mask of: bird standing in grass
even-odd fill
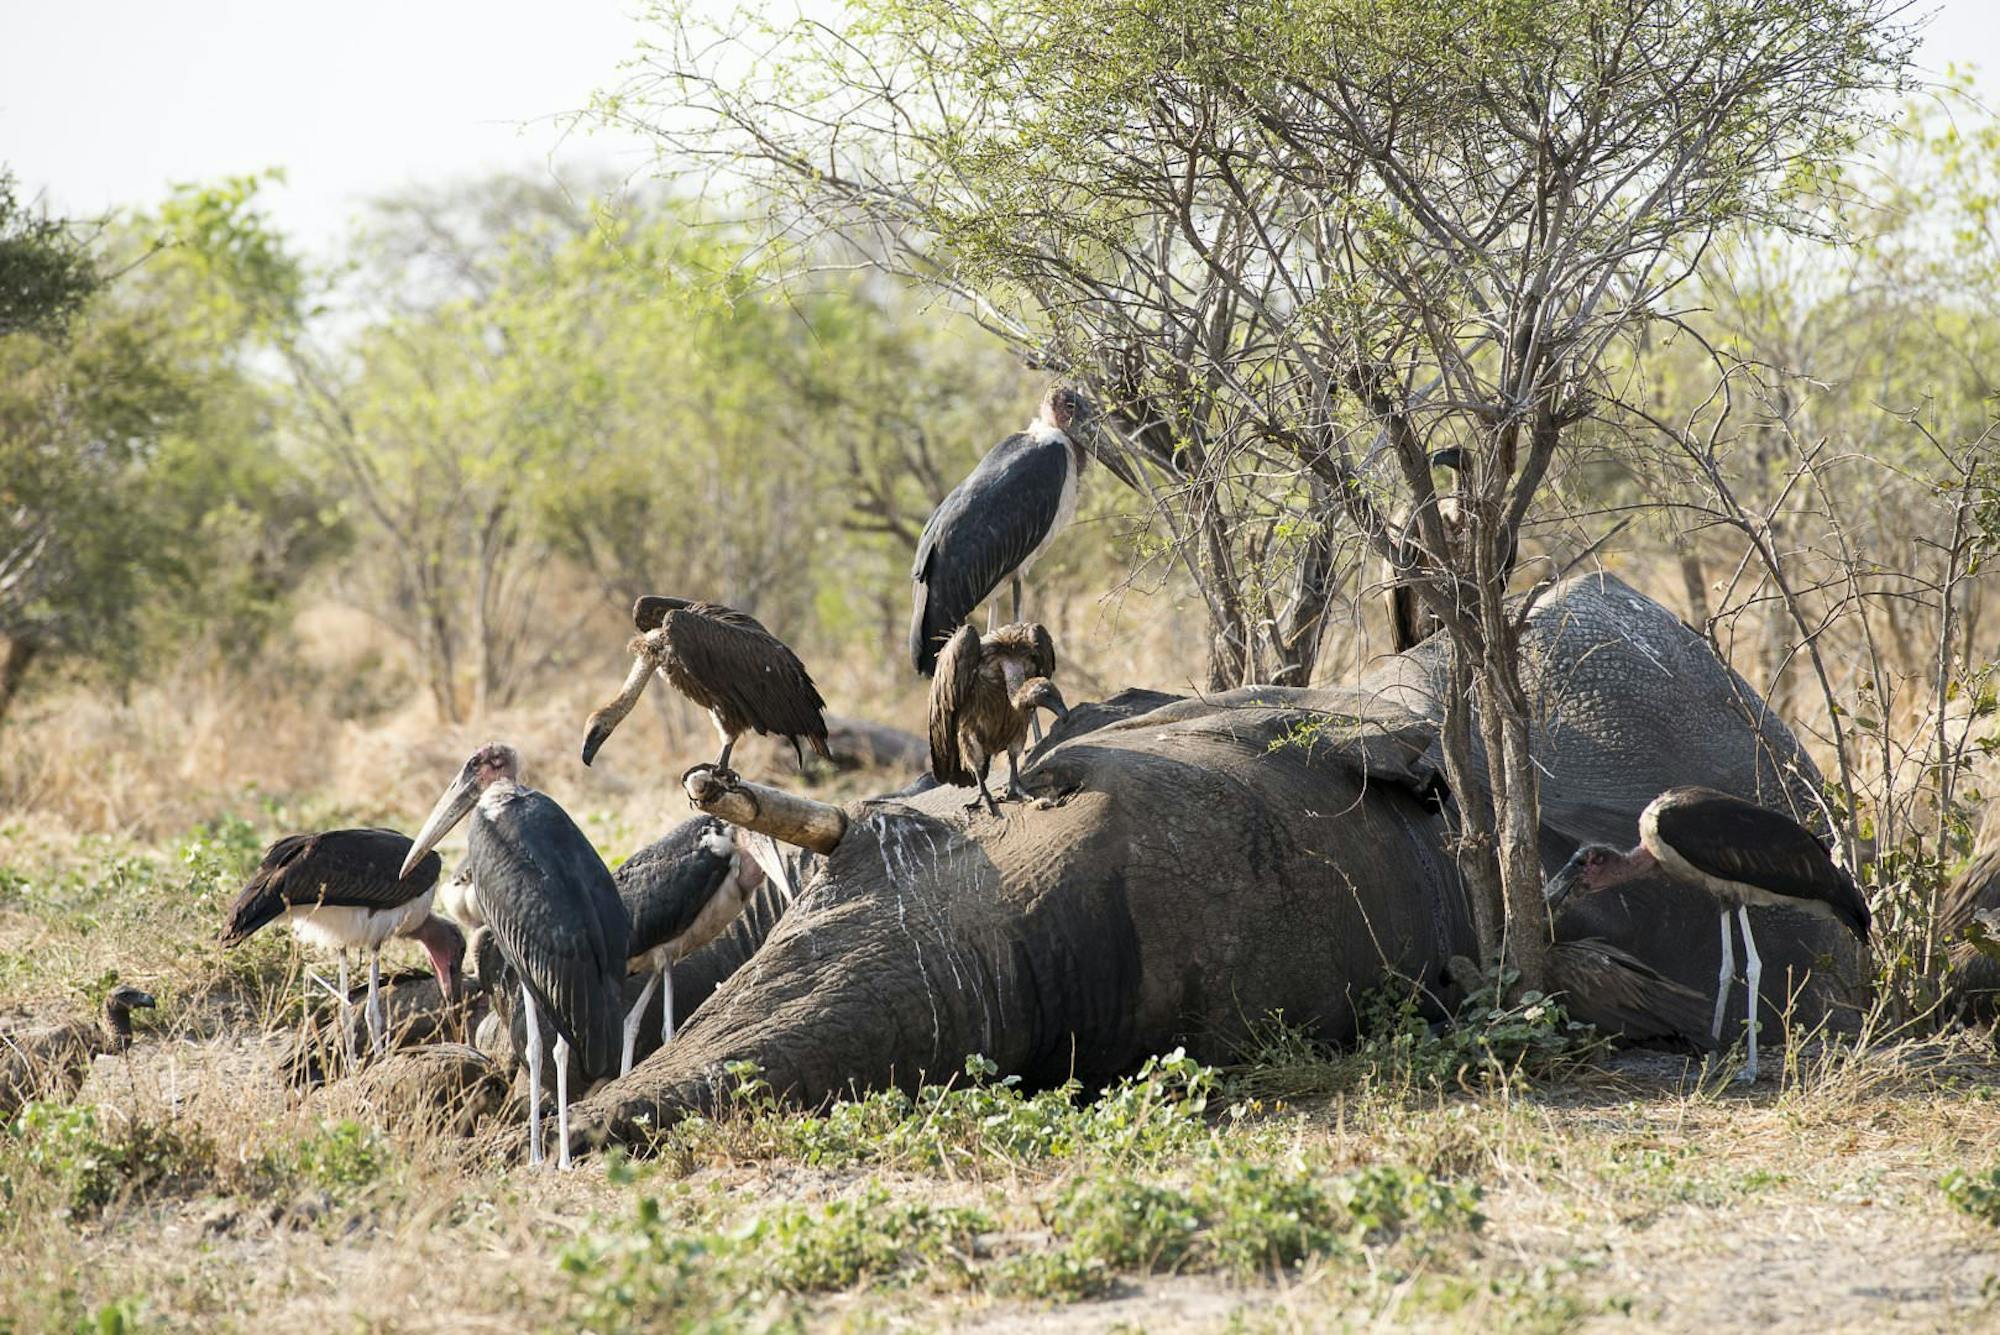
[[[530,1163],[542,1162],[540,1115],[542,1055],[539,1015],[546,1011],[554,1029],[560,1167],[569,1167],[568,1058],[573,1049],[587,1078],[612,1076],[618,1068],[629,923],[611,876],[588,839],[553,799],[519,782],[519,758],[513,747],[494,742],[473,753],[438,801],[405,860],[406,869],[419,863],[448,831],[470,815],[469,862],[485,922],[508,969],[520,980],[528,1047]]]
[[[300,940],[339,952],[342,1032],[348,1032],[348,950],[365,950],[371,955],[366,1013],[372,1053],[379,1056],[386,1044],[386,1026],[380,1003],[380,956],[383,945],[394,936],[414,939],[427,951],[447,1001],[457,1000],[466,940],[454,925],[430,911],[441,864],[435,853],[406,864],[411,841],[397,831],[377,827],[291,835],[272,843],[252,877],[232,905],[219,942],[231,948],[282,915]]]
[[[1068,709],[1051,677],[1055,669],[1055,651],[1050,633],[1039,624],[1014,623],[982,637],[970,626],[961,626],[938,658],[930,696],[929,729],[933,775],[943,784],[978,787],[979,796],[966,805],[971,810],[984,802],[996,816],[999,810],[986,782],[993,756],[1004,753],[1008,760],[1008,798],[1020,799],[1019,764],[1035,709],[1046,707],[1061,717]]]
[[[1734,911],[1744,937],[1746,986],[1749,994],[1744,1082],[1756,1080],[1761,965],[1748,913],[1750,904],[1778,906],[1820,914],[1841,923],[1866,947],[1870,929],[1870,910],[1849,874],[1834,863],[1826,845],[1792,818],[1754,803],[1704,787],[1686,786],[1661,792],[1640,814],[1640,844],[1626,853],[1600,844],[1580,847],[1550,885],[1550,900],[1557,902],[1574,887],[1597,892],[1657,869],[1674,880],[1706,891],[1720,904],[1721,964],[1710,1035],[1719,1041],[1734,973],[1731,915]]]
[[[72,1096],[79,1089],[95,1055],[124,1052],[132,1040],[131,1010],[154,1008],[155,997],[135,987],[120,984],[106,998],[102,1019],[81,1019],[33,1029],[0,1031],[0,1127],[29,1099]]]
[[[712,767],[719,779],[735,781],[728,762],[736,740],[745,730],[787,738],[803,766],[803,747],[808,744],[819,756],[830,759],[823,700],[799,657],[750,615],[722,605],[649,595],[636,601],[632,617],[640,633],[628,645],[635,662],[619,695],[589,716],[581,759],[588,766],[617,725],[630,713],[656,671],[698,707],[709,711],[723,745]]]
[[[697,815],[626,860],[613,875],[632,924],[628,972],[651,974],[626,1018],[620,1072],[631,1070],[641,1019],[655,989],[664,986],[661,1044],[672,1041],[675,1025],[672,964],[713,941],[739,915],[766,875],[741,845],[750,833],[732,834],[730,827],[713,817]]]

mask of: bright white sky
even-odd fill
[[[363,200],[415,182],[441,182],[506,169],[609,168],[629,175],[647,167],[644,147],[628,139],[565,136],[552,117],[583,106],[594,89],[610,82],[640,33],[632,0],[359,0],[309,5],[300,0],[0,0],[0,162],[12,167],[24,194],[72,217],[161,198],[169,184],[285,167],[289,183],[270,197],[278,221],[308,248],[324,254],[345,230]],[[1952,63],[1979,65],[1988,102],[2000,101],[2000,5],[1993,0],[1918,0],[1918,10],[1937,8],[1921,63],[1933,73]]]

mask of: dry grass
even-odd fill
[[[0,1287],[0,1329],[55,1330],[114,1311],[148,1329],[561,1329],[601,1312],[599,1291],[558,1263],[578,1239],[631,1241],[636,1199],[660,1201],[666,1238],[737,1237],[799,1208],[875,1199],[984,1212],[995,1230],[979,1242],[992,1267],[1052,1253],[1051,1216],[1067,1191],[1127,1175],[1186,1190],[1222,1159],[1297,1168],[1323,1184],[1383,1164],[1423,1181],[1477,1185],[1485,1224],[1324,1253],[1271,1275],[1195,1266],[1164,1274],[1119,1273],[1103,1297],[1045,1301],[941,1263],[820,1291],[751,1293],[711,1268],[666,1277],[682,1296],[729,1326],[792,1321],[838,1328],[1100,1329],[1117,1322],[1153,1329],[1315,1330],[1347,1325],[1425,1329],[1780,1328],[1874,1329],[1897,1318],[1946,1329],[1990,1324],[2000,1268],[2000,1233],[1956,1209],[1938,1185],[1947,1171],[2000,1164],[2000,1062],[1982,1035],[1808,1053],[1754,1091],[1698,1080],[1681,1058],[1630,1055],[1548,1084],[1503,1084],[1484,1093],[1440,1092],[1391,1072],[1328,1074],[1325,1094],[1302,1104],[1248,1103],[1225,1087],[1211,1102],[1212,1129],[1163,1149],[1037,1160],[964,1143],[940,1166],[903,1151],[882,1162],[805,1153],[789,1119],[745,1111],[634,1172],[599,1160],[564,1178],[479,1161],[453,1141],[326,1130],[321,1104],[292,1095],[275,1070],[297,983],[289,945],[276,937],[245,963],[207,947],[206,874],[226,885],[231,849],[211,846],[211,863],[164,855],[159,874],[194,892],[147,917],[142,941],[97,909],[89,884],[55,896],[34,889],[54,868],[16,863],[16,890],[0,922],[0,951],[38,956],[33,974],[0,983],[0,998],[39,1015],[76,1007],[109,968],[163,992],[159,1021],[125,1058],[101,1058],[82,1094],[111,1145],[170,1130],[177,1146],[157,1181],[117,1175],[104,1204],[78,1210],[62,1168],[31,1162],[29,1138],[0,1136],[0,1245],[11,1281]],[[757,1253],[766,1267],[801,1263],[783,1250]],[[300,1143],[321,1147],[302,1167]]]

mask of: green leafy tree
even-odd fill
[[[101,245],[123,275],[84,302],[55,342],[22,331],[0,338],[0,634],[8,646],[0,672],[0,718],[38,665],[81,662],[116,680],[130,676],[168,647],[183,656],[201,644],[237,657],[255,647],[304,572],[339,540],[321,493],[278,447],[273,399],[248,364],[264,317],[244,303],[239,274],[217,275],[237,262],[246,237],[211,215],[255,191],[250,183],[232,183],[213,193],[184,188],[156,214],[138,215],[107,230]],[[257,274],[264,291],[282,291],[289,269]],[[207,227],[185,226],[207,210]]]
[[[16,333],[59,334],[72,316],[101,284],[102,278],[86,244],[71,223],[46,216],[21,203],[13,176],[0,166],[0,339]]]
[[[682,9],[605,110],[654,133],[672,159],[782,197],[781,225],[803,216],[884,267],[945,289],[1006,338],[1097,386],[1133,445],[1163,480],[1161,513],[1211,609],[1211,684],[1308,678],[1326,622],[1336,532],[1357,533],[1445,626],[1456,675],[1444,732],[1480,935],[1489,957],[1510,956],[1530,988],[1546,981],[1535,781],[1517,651],[1520,612],[1504,600],[1512,554],[1566,436],[1605,402],[1611,351],[1652,323],[1711,238],[1743,225],[1804,226],[1812,186],[1854,139],[1864,94],[1896,79],[1909,47],[1891,0],[1543,0],[1478,5],[1297,0],[1226,6],[1198,0],[1039,0],[1008,6],[896,0],[852,9],[844,21],[765,29],[746,11],[724,34]],[[1437,506],[1426,456],[1445,444],[1465,451],[1456,522]],[[1491,785],[1471,781],[1476,739]]]

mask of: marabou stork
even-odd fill
[[[559,1165],[568,1168],[568,1056],[573,1047],[586,1077],[611,1076],[617,1070],[629,923],[614,882],[592,845],[558,804],[544,794],[520,784],[518,755],[511,746],[494,742],[473,753],[439,799],[404,863],[413,867],[450,830],[470,814],[469,861],[486,924],[505,963],[520,980],[528,1043],[530,1163],[542,1162],[540,1127],[541,1034],[537,1007],[546,1008],[556,1033]]]
[[[976,785],[980,794],[965,806],[975,810],[983,801],[996,816],[1000,810],[985,781],[994,755],[1005,753],[1008,759],[1008,797],[1020,799],[1019,762],[1036,708],[1048,708],[1059,716],[1067,714],[1067,706],[1050,678],[1055,670],[1055,652],[1050,633],[1040,624],[1014,623],[981,637],[970,625],[959,627],[939,657],[928,704],[932,771],[938,782],[962,786]]]
[[[688,819],[623,863],[613,877],[632,924],[628,972],[650,974],[643,991],[625,1019],[620,1074],[630,1071],[642,1016],[655,989],[664,983],[662,1044],[672,1041],[674,1030],[672,964],[715,939],[741,911],[766,876],[758,861],[747,855],[740,840],[760,835],[733,835],[726,823],[706,815]]]
[[[640,633],[628,645],[635,662],[619,695],[589,716],[581,759],[588,766],[611,732],[628,715],[656,671],[698,707],[709,710],[723,745],[713,768],[719,778],[735,779],[727,764],[736,739],[746,730],[787,738],[803,767],[802,741],[830,760],[822,699],[806,669],[792,650],[749,615],[719,604],[648,595],[635,602],[632,619]]]
[[[1735,910],[1744,937],[1746,985],[1749,993],[1746,1067],[1740,1079],[1748,1083],[1756,1079],[1761,966],[1747,910],[1750,904],[1782,906],[1821,914],[1845,925],[1865,947],[1871,922],[1868,906],[1849,875],[1833,862],[1827,846],[1789,816],[1702,786],[1683,786],[1662,792],[1640,813],[1640,844],[1626,854],[1601,844],[1580,847],[1549,887],[1549,899],[1556,905],[1573,888],[1598,891],[1658,868],[1674,879],[1707,891],[1720,903],[1721,965],[1710,1036],[1719,1041],[1734,968],[1730,915]]]
[[[411,841],[399,832],[379,827],[289,835],[271,844],[252,877],[232,905],[219,942],[231,948],[282,915],[300,940],[339,952],[342,1032],[348,1031],[348,950],[367,950],[370,962],[366,1015],[372,1054],[381,1055],[387,1031],[380,1003],[380,956],[383,945],[394,936],[415,939],[427,952],[446,999],[456,1001],[466,942],[457,927],[430,911],[441,863],[436,855],[410,859]]]
[[[132,1040],[131,1010],[155,1007],[155,997],[135,987],[122,984],[111,991],[105,1002],[102,1018],[79,1019],[35,1029],[0,1031],[0,1126],[30,1098],[71,1097],[79,1089],[95,1055],[124,1052]]]
[[[971,474],[948,494],[929,519],[921,535],[913,562],[914,606],[908,645],[913,665],[920,676],[933,674],[942,644],[1003,581],[1012,581],[1012,619],[1021,619],[1021,580],[1033,563],[1074,518],[1079,477],[1089,454],[1081,438],[1095,412],[1093,405],[1074,388],[1056,384],[1046,394],[1037,417],[1024,431],[1006,437],[984,456]],[[1098,448],[1094,456],[1129,486],[1137,481],[1115,453]]]

